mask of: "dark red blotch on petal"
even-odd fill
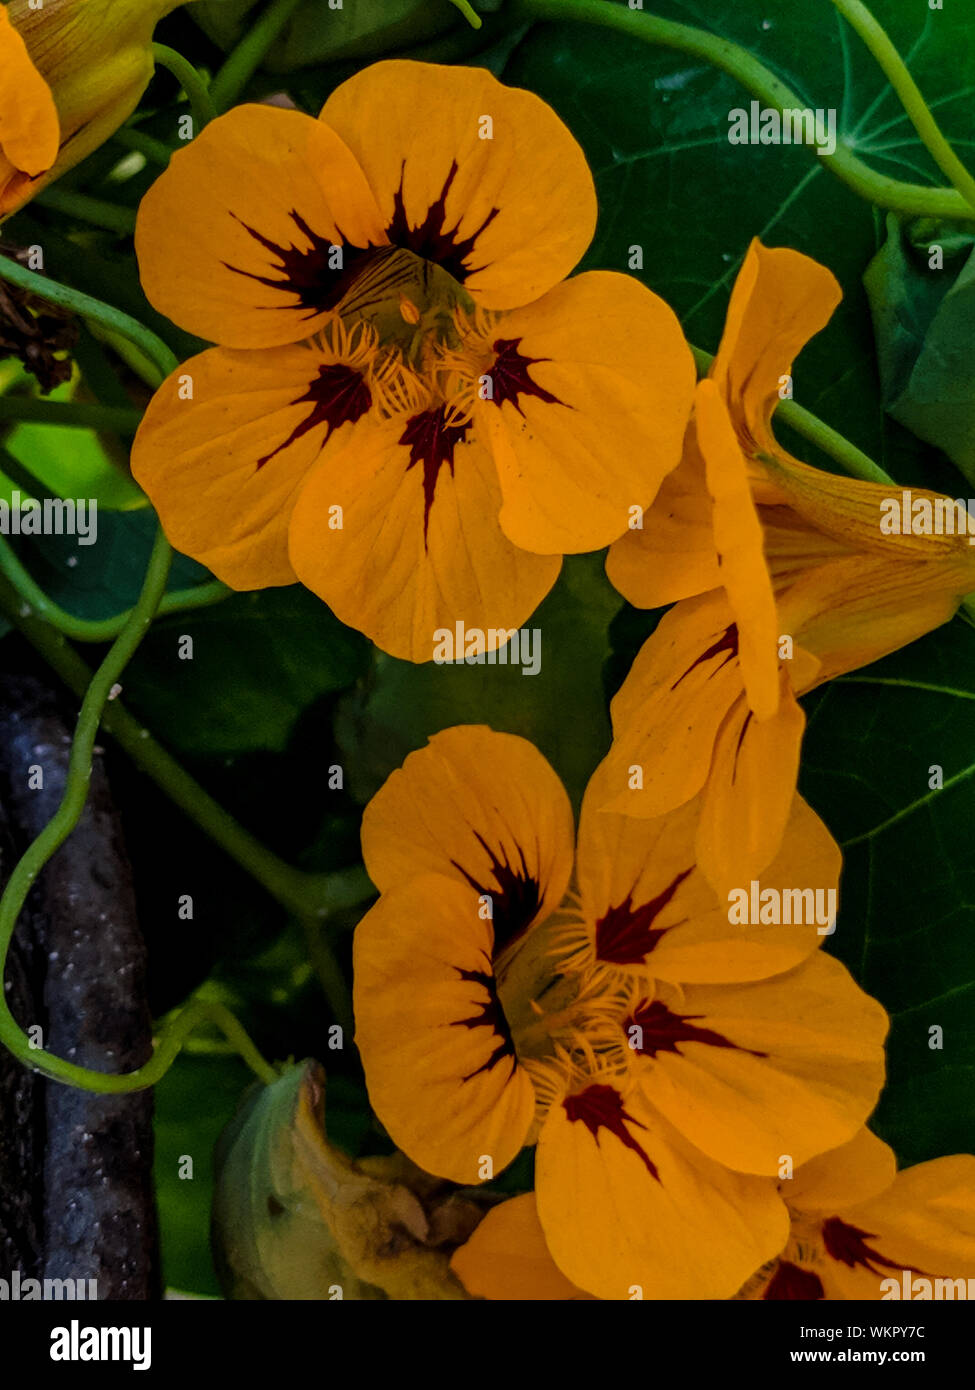
[[[800,1300],[811,1301],[824,1299],[825,1295],[822,1283],[818,1276],[811,1271],[807,1271],[788,1261],[780,1260],[775,1273],[762,1294],[763,1300]]]
[[[495,361],[488,374],[491,378],[493,403],[498,406],[510,401],[522,414],[519,398],[523,396],[533,396],[547,403],[561,403],[558,398],[537,384],[527,370],[537,363],[551,359],[534,359],[522,355],[519,350],[521,339],[498,339],[492,344],[496,356]]]
[[[487,971],[466,970],[455,966],[462,980],[479,985],[487,997],[477,1007],[477,1012],[465,1019],[454,1020],[454,1026],[473,1028],[485,1026],[492,1029],[498,1041],[493,1053],[481,1066],[461,1079],[465,1081],[482,1072],[489,1071],[505,1057],[510,1058],[513,1071],[515,1067],[515,1050],[509,1025],[498,996],[494,974]]]
[[[312,407],[305,418],[292,431],[288,438],[269,453],[258,460],[258,469],[317,425],[326,424],[330,432],[345,423],[354,423],[368,411],[372,403],[371,392],[361,372],[343,363],[319,365],[317,376],[305,394],[296,398],[293,404],[309,403]]]
[[[700,664],[718,655],[725,653],[724,660],[710,673],[711,677],[724,667],[728,661],[737,657],[739,648],[738,639],[738,632],[736,624],[732,623],[718,639],[709,648],[699,655],[671,687],[672,690],[677,688],[686,677]]]
[[[387,229],[387,236],[392,243],[438,264],[460,283],[483,267],[469,267],[464,264],[472,251],[478,238],[498,214],[499,209],[495,207],[490,210],[481,225],[471,234],[462,238],[458,235],[459,223],[450,231],[445,230],[446,212],[446,199],[458,171],[456,160],[452,163],[441,192],[437,199],[430,205],[422,222],[412,226],[408,222],[404,199],[405,159],[402,166],[399,187],[395,193],[393,217]]]
[[[845,1222],[837,1216],[824,1221],[822,1228],[823,1241],[828,1255],[851,1268],[860,1265],[875,1274],[880,1274],[882,1268],[899,1270],[903,1268],[900,1264],[890,1261],[865,1243],[870,1240],[875,1240],[876,1236]],[[919,1274],[924,1272],[917,1270],[912,1271]]]
[[[502,859],[478,832],[473,833],[490,859],[491,871],[497,887],[490,887],[478,881],[456,861],[451,861],[477,893],[491,898],[494,941],[494,958],[528,926],[538,912],[541,899],[540,886],[528,868],[523,849],[518,847],[519,864],[515,867],[509,862],[506,851],[502,850]]]
[[[423,469],[424,516],[424,539],[426,539],[430,511],[433,503],[438,475],[442,467],[448,466],[452,475],[454,470],[454,452],[457,444],[465,439],[469,424],[453,425],[447,423],[444,407],[432,410],[424,411],[410,418],[398,442],[410,448],[410,457],[407,472],[421,462]]]
[[[598,1143],[600,1130],[605,1128],[625,1146],[637,1154],[651,1176],[659,1181],[659,1175],[656,1167],[637,1140],[627,1130],[626,1125],[632,1125],[640,1129],[646,1128],[627,1113],[620,1093],[612,1084],[594,1083],[581,1092],[568,1096],[562,1103],[570,1121],[584,1123]]]
[[[356,280],[375,258],[383,254],[383,249],[370,246],[360,248],[342,240],[333,242],[315,232],[295,209],[289,215],[296,227],[311,244],[304,247],[277,243],[232,214],[242,227],[279,262],[274,274],[260,275],[223,262],[226,268],[273,289],[294,294],[300,302],[294,307],[306,310],[309,317],[336,307],[346,295]],[[330,263],[335,247],[342,247],[341,265],[333,267]]]
[[[621,965],[641,964],[668,928],[655,928],[652,923],[671,901],[680,885],[692,871],[693,866],[676,876],[670,885],[654,898],[637,908],[632,906],[632,893],[618,906],[610,908],[604,916],[597,920],[595,927],[596,955],[600,960]]]
[[[680,1056],[679,1043],[696,1042],[722,1048],[734,1048],[758,1057],[765,1057],[765,1053],[740,1048],[721,1034],[711,1029],[698,1027],[694,1021],[702,1015],[681,1016],[671,1011],[662,1000],[655,1000],[640,1005],[624,1022],[624,1032],[636,1025],[642,1030],[640,1043],[632,1049],[645,1056],[654,1057],[659,1052],[672,1052]]]

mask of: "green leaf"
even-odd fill
[[[604,576],[602,555],[568,557],[556,587],[525,626],[541,633],[541,667],[534,676],[513,665],[413,664],[378,654],[373,675],[365,690],[346,702],[336,729],[345,754],[350,790],[362,801],[368,800],[410,751],[423,746],[432,733],[457,724],[486,723],[496,730],[518,734],[534,742],[558,772],[577,805],[592,771],[608,747],[610,735],[601,671],[610,654],[608,627],[622,602]]]
[[[210,1248],[210,1217],[214,1179],[214,1145],[233,1114],[240,1094],[252,1078],[246,1066],[235,1057],[184,1052],[155,1089],[155,1177],[159,1214],[164,1286],[187,1292],[215,1296],[220,1293]],[[192,1160],[191,1171],[184,1161]]]
[[[126,699],[156,734],[179,753],[231,755],[254,750],[283,751],[301,714],[318,698],[351,685],[365,668],[369,646],[360,635],[343,626],[318,599],[307,590],[297,586],[233,596],[212,607],[158,621],[125,676]],[[192,638],[192,658],[180,658],[181,639]]]
[[[93,619],[109,617],[132,605],[136,600],[141,589],[157,523],[155,516],[148,508],[137,511],[98,513],[97,543],[81,547],[76,536],[42,535],[23,540],[18,549],[19,556],[37,582],[51,598],[76,616]],[[187,557],[176,555],[169,588],[189,587],[208,578],[208,572]]]
[[[971,355],[975,333],[975,235],[931,224],[913,227],[910,237],[895,217],[889,217],[887,242],[868,267],[864,280],[873,313],[884,402],[892,416],[924,440],[944,450],[970,481],[975,481],[975,358]],[[931,253],[935,246],[943,254],[943,266]]]
[[[845,850],[840,913],[829,948],[847,964],[862,987],[879,998],[893,1017],[888,1052],[889,1079],[873,1124],[906,1164],[948,1153],[975,1151],[975,1116],[971,1103],[975,1040],[970,1021],[975,1004],[975,864],[972,857],[972,827],[975,822],[975,630],[958,620],[885,660],[830,684],[808,700],[809,725],[803,752],[801,788]],[[932,1048],[930,1028],[943,1028],[943,1049]],[[935,790],[936,768],[942,769],[944,786]]]
[[[882,240],[883,222],[876,210],[829,173],[813,150],[795,146],[730,146],[729,111],[749,104],[752,93],[704,61],[582,24],[536,25],[501,74],[508,83],[530,87],[555,106],[583,146],[596,180],[601,212],[596,237],[582,267],[629,270],[630,247],[643,248],[643,270],[634,272],[675,308],[691,341],[713,352],[720,338],[730,289],[752,236],[811,255],[835,272],[846,294],[831,323],[801,355],[795,375],[796,400],[849,437],[900,482],[920,482],[937,474],[953,494],[958,480],[942,458],[889,419],[880,400],[875,347],[862,275]],[[743,0],[721,7],[692,0],[648,0],[646,9],[739,43],[786,80],[808,107],[836,109],[839,132],[878,173],[927,185],[944,183],[871,56],[828,2],[784,7],[761,0]],[[936,101],[938,122],[964,158],[975,146],[975,10],[936,12],[911,0],[888,0],[881,18],[928,98]],[[833,467],[802,440],[788,440],[800,457]]]
[[[267,56],[266,65],[270,71],[283,73],[326,60],[375,57],[405,45],[420,43],[462,21],[447,0],[384,0],[380,6],[373,0],[342,0],[341,6],[330,5],[327,0],[304,0]],[[203,0],[190,11],[205,32],[226,50],[236,44],[253,24],[259,0]]]

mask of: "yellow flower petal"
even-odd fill
[[[651,817],[663,815],[699,793],[710,771],[717,732],[743,694],[734,615],[721,591],[681,602],[666,614],[638,654],[611,706],[614,740],[610,755],[613,776],[607,808],[624,814]]]
[[[451,1259],[451,1268],[470,1294],[491,1300],[522,1301],[586,1300],[591,1297],[568,1280],[554,1263],[538,1218],[535,1194],[531,1192],[504,1201],[489,1211],[466,1243],[457,1249]]]
[[[758,451],[776,447],[770,428],[771,416],[780,399],[779,392],[783,379],[792,373],[793,360],[805,344],[826,325],[842,297],[842,290],[831,272],[807,256],[789,249],[769,249],[756,238],[750,246],[732,292],[722,341],[709,373],[725,400],[741,439],[750,441]]]
[[[459,726],[437,733],[425,747],[409,755],[402,768],[394,772],[364,810],[361,848],[368,873],[382,893],[420,874],[438,873],[472,885],[492,899],[495,954],[516,936],[557,909],[568,886],[572,869],[573,829],[571,806],[561,782],[544,757],[527,740],[480,726]]]
[[[705,465],[708,488],[713,501],[714,542],[720,558],[721,580],[736,618],[740,667],[749,705],[757,721],[765,721],[775,714],[779,701],[779,687],[777,647],[779,628],[771,581],[764,558],[762,531],[750,491],[747,465],[721,397],[713,381],[701,381],[695,399],[696,430]]]
[[[859,1205],[843,1209],[824,1222],[821,1235],[826,1254],[823,1264],[823,1280],[827,1298],[883,1299],[885,1280],[894,1279],[904,1298],[904,1270],[914,1297],[928,1285],[927,1294],[933,1296],[935,1280],[965,1280],[960,1291],[953,1282],[950,1290],[942,1284],[941,1297],[967,1297],[975,1272],[975,1158],[969,1155],[955,1155],[920,1164],[901,1172],[886,1190]]]
[[[534,1114],[535,1098],[531,1082],[517,1060],[495,986],[491,961],[493,935],[490,922],[481,918],[477,893],[466,885],[438,875],[424,875],[384,895],[357,926],[354,942],[354,999],[357,1040],[373,1109],[397,1146],[429,1173],[468,1185],[502,1172],[523,1146]]]
[[[211,349],[181,364],[154,395],[137,434],[132,453],[133,474],[149,496],[173,545],[209,567],[221,580],[240,590],[296,582],[288,556],[288,526],[297,498],[332,429],[347,430],[370,409],[371,397],[362,371],[335,364],[334,354],[319,346],[308,344],[261,353]]]
[[[613,586],[633,605],[645,609],[663,606],[719,588],[722,583],[721,567],[714,541],[713,511],[693,422],[686,437],[681,464],[664,478],[652,506],[642,515],[642,525],[629,530],[610,546],[605,570]]]
[[[23,38],[13,24],[7,6],[0,6],[0,149],[15,169],[33,177],[43,173],[53,164],[57,156],[60,134],[58,117],[50,87],[33,62]]]
[[[486,426],[504,497],[500,523],[508,536],[522,548],[539,553],[573,553],[600,548],[624,534],[632,509],[648,507],[665,475],[678,465],[693,392],[694,365],[675,316],[666,304],[630,277],[608,272],[587,272],[557,287],[536,303],[502,317],[491,334],[494,357],[483,369],[493,382],[493,399],[478,401],[478,421]]]
[[[526,304],[552,288],[572,270],[591,241],[596,219],[595,189],[582,150],[553,110],[535,94],[502,85],[485,69],[391,60],[373,64],[340,85],[327,100],[320,117],[343,139],[367,175],[391,242],[446,268],[480,305],[500,309]]]
[[[474,429],[449,425],[439,407],[357,430],[349,448],[329,448],[305,485],[290,521],[290,559],[300,580],[321,597],[342,621],[365,633],[382,651],[420,663],[448,653],[453,658],[505,648],[510,633],[524,625],[555,582],[561,566],[561,557],[531,555],[512,544],[497,523],[500,495],[491,459]],[[457,624],[463,626],[465,641],[456,642]]]
[[[700,798],[659,819],[647,820],[600,810],[607,797],[608,762],[604,762],[591,779],[582,805],[577,860],[582,915],[589,928],[596,960],[623,967],[645,966],[652,976],[675,984],[740,982],[766,978],[793,968],[824,942],[813,915],[799,924],[761,924],[761,906],[752,921],[750,881],[743,877],[736,885],[749,895],[748,921],[734,923],[728,897],[715,894],[696,864]],[[825,904],[836,889],[841,860],[840,851],[820,818],[796,795],[779,854],[763,873],[755,891],[809,889]]]
[[[793,803],[798,774],[800,748],[805,725],[805,715],[792,694],[787,672],[780,672],[781,694],[778,712],[764,721],[756,719],[742,697],[733,707],[715,738],[712,764],[705,787],[697,842],[698,864],[721,897],[762,873],[778,853]]]
[[[642,1028],[640,1083],[647,1098],[689,1140],[714,1159],[742,1171],[775,1175],[787,1154],[795,1166],[852,1138],[875,1106],[884,1078],[883,1044],[889,1020],[880,1005],[860,990],[842,964],[820,952],[792,971],[770,980],[734,986],[690,985],[682,994],[659,995],[627,1021]]]
[[[868,1129],[863,1128],[845,1145],[820,1155],[801,1166],[790,1180],[783,1182],[781,1189],[790,1206],[804,1212],[837,1211],[877,1196],[888,1189],[896,1176],[896,1160],[892,1150]]]
[[[382,221],[362,171],[344,144],[330,128],[300,112],[259,105],[242,105],[215,120],[174,157],[140,203],[135,244],[144,291],[155,307],[189,331],[228,347],[264,348],[309,338],[327,322],[362,262],[364,248],[387,245]]]
[[[788,1217],[772,1183],[731,1172],[694,1149],[634,1090],[603,1081],[592,1083],[553,1105],[540,1133],[536,1164],[536,1200],[547,1243],[558,1265],[573,1282],[606,1300],[729,1298],[749,1274],[783,1247],[788,1234]]]

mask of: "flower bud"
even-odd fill
[[[307,1061],[286,1070],[275,1084],[251,1089],[218,1144],[213,1216],[215,1256],[226,1296],[239,1299],[278,1300],[464,1299],[467,1295],[448,1267],[453,1249],[467,1240],[484,1213],[484,1204],[421,1171],[400,1153],[353,1162],[329,1141],[325,1130],[325,1076],[318,1063]]]
[[[45,186],[99,147],[133,112],[153,73],[152,36],[157,21],[184,0],[48,0],[34,9],[27,0],[10,0],[0,12],[0,218],[8,216]]]

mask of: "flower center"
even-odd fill
[[[439,349],[457,347],[459,341],[455,325],[456,311],[471,309],[471,300],[459,283],[442,267],[404,248],[390,247],[373,250],[359,258],[350,270],[334,309],[348,328],[364,322],[374,329],[382,347],[399,352],[404,363],[418,371],[431,366]]]

